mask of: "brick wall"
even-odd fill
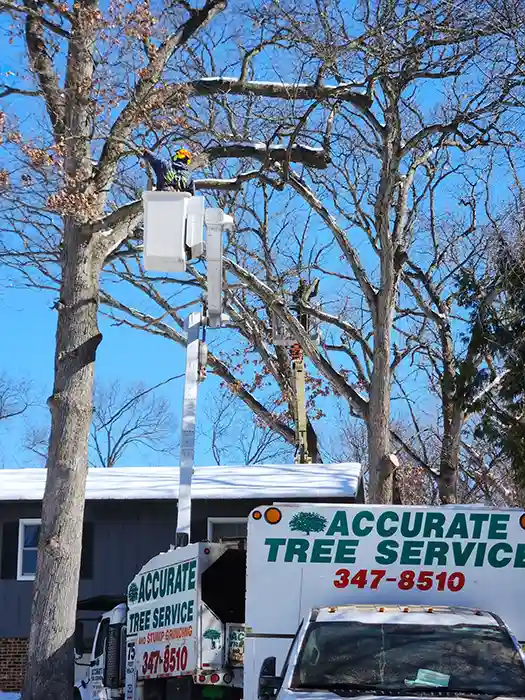
[[[28,640],[23,638],[0,638],[0,691],[9,692],[16,692],[21,691],[23,684],[26,665]]]

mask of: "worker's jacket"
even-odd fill
[[[156,189],[160,191],[172,189],[178,191],[187,191],[194,195],[194,189],[193,182],[188,183],[189,177],[189,172],[187,166],[181,163],[165,161],[158,158],[148,151],[144,151],[143,156],[151,165],[155,173],[156,179]]]

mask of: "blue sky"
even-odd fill
[[[0,305],[2,326],[8,341],[3,343],[0,352],[0,371],[4,370],[15,379],[19,377],[32,382],[34,399],[39,405],[32,407],[24,417],[11,421],[8,426],[0,427],[0,466],[29,466],[32,462],[30,456],[22,451],[20,446],[29,427],[44,424],[47,419],[45,400],[51,391],[56,320],[56,312],[51,309],[56,295],[47,292],[22,289],[9,283],[9,275],[0,269]],[[104,338],[97,355],[96,378],[101,385],[117,380],[126,386],[138,382],[150,386],[184,372],[184,351],[176,344],[145,333],[123,327],[117,327],[101,315],[100,324]],[[126,453],[123,464],[171,464],[177,462],[173,457],[132,448]],[[426,411],[427,419],[431,421],[435,419],[435,407],[419,381],[408,367],[401,376],[414,395],[421,393],[422,400],[419,408]],[[257,78],[289,80],[288,72],[276,58],[275,66],[266,55],[256,59]],[[340,405],[330,397],[321,403],[328,417],[321,422],[319,431],[325,441],[336,434],[335,421],[338,417]],[[33,107],[26,99],[12,99],[10,105],[27,129],[33,130],[38,121],[34,116]],[[17,40],[3,57],[0,69],[4,74],[17,70],[24,62],[22,45]],[[182,399],[182,380],[177,380],[159,393],[170,401],[172,411],[179,419]],[[199,417],[203,416],[202,407],[209,407],[217,388],[218,381],[211,376],[200,389],[199,404],[200,408]],[[211,463],[209,440],[197,439],[196,460],[198,464]],[[356,232],[352,232],[355,245],[363,255],[366,267],[375,267],[376,261],[364,241],[360,242]],[[430,112],[437,98],[435,92],[426,94],[423,86],[421,96]],[[322,238],[327,233],[314,215],[310,231]],[[220,72],[222,58],[225,65],[232,56],[231,44],[222,57],[220,52],[216,57]],[[220,331],[208,332],[208,341],[220,340]],[[335,288],[325,281],[325,292],[336,297]],[[404,414],[394,402],[393,417]],[[129,291],[122,294],[129,302],[136,297]],[[331,261],[333,270],[337,265],[337,252]],[[231,350],[235,345],[227,341],[223,349]],[[6,28],[5,21],[0,19],[0,31]],[[448,203],[444,198],[442,208],[447,209]],[[174,431],[179,432],[178,420]]]

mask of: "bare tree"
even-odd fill
[[[114,382],[107,387],[95,387],[93,413],[90,441],[91,451],[91,461],[94,466],[114,467],[131,447],[140,448],[159,453],[174,454],[178,441],[178,427],[170,410],[170,404],[166,398],[156,396],[154,392],[179,377],[174,377],[149,388],[140,383],[124,389],[119,382]]]
[[[203,409],[203,424],[206,428],[200,428],[199,432],[210,441],[210,450],[216,464],[236,464],[289,463],[293,458],[293,450],[279,434],[256,417],[234,394],[222,392]]]
[[[28,409],[31,404],[30,391],[30,384],[26,381],[17,379],[8,375],[5,371],[0,374],[0,421],[4,421],[21,415]]]
[[[73,696],[73,636],[79,573],[84,491],[87,471],[95,356],[102,337],[97,324],[100,273],[107,257],[132,235],[140,219],[140,206],[119,206],[121,198],[114,185],[127,151],[126,141],[147,120],[162,113],[173,121],[185,99],[180,90],[165,100],[157,86],[163,84],[170,71],[176,70],[185,46],[195,34],[226,7],[226,0],[208,0],[195,10],[186,2],[172,3],[152,9],[146,4],[131,8],[118,0],[105,7],[93,0],[65,3],[0,2],[0,10],[11,15],[11,35],[24,37],[27,61],[0,91],[4,101],[18,97],[39,102],[28,110],[34,124],[32,133],[18,125],[15,115],[2,115],[2,128],[13,168],[1,175],[5,248],[20,261],[38,237],[38,255],[31,260],[41,270],[46,266],[46,284],[58,290],[54,387],[48,403],[52,415],[47,463],[47,478],[42,510],[42,533],[39,546],[24,697],[28,700]],[[22,80],[24,69],[31,82]]]
[[[178,444],[178,427],[171,412],[169,400],[156,394],[157,390],[182,376],[178,375],[148,388],[140,383],[124,387],[121,382],[115,381],[108,385],[96,385],[94,390],[93,411],[89,444],[89,466],[113,467],[122,462],[131,447],[161,453],[174,455]],[[28,429],[25,439],[25,449],[46,463],[49,428],[45,426],[33,426]]]
[[[222,177],[229,159],[250,159],[263,164],[255,173],[263,201],[254,197],[245,163],[230,176],[245,179],[247,192],[222,198],[242,214],[240,230],[229,238],[225,266],[232,284],[228,292],[227,309],[240,330],[243,346],[259,355],[266,374],[288,399],[291,395],[289,362],[283,349],[271,347],[273,321],[278,318],[302,346],[311,361],[311,377],[346,400],[353,414],[367,421],[371,500],[388,503],[392,497],[392,449],[407,449],[402,436],[395,433],[391,417],[392,392],[403,395],[393,378],[407,372],[425,328],[405,305],[403,279],[413,281],[434,233],[424,222],[430,208],[434,226],[437,199],[444,197],[460,208],[461,194],[453,189],[465,166],[487,164],[489,146],[511,146],[518,141],[508,122],[512,108],[519,107],[521,58],[509,50],[508,18],[500,16],[491,3],[454,7],[448,3],[360,3],[353,9],[339,2],[299,3],[271,2],[249,15],[256,38],[239,63],[239,78],[204,76],[216,68],[212,45],[201,46],[189,73],[192,96],[186,126],[212,163],[222,162]],[[164,293],[179,281],[144,274],[129,248],[113,262],[115,274],[141,289],[158,308],[148,314],[106,293],[103,300],[132,325],[184,341],[170,322],[181,328],[181,315]],[[323,307],[301,306],[322,324],[325,341],[320,347],[305,333],[290,306],[298,278],[320,274]],[[241,384],[233,363],[212,356],[210,362],[234,391],[241,391],[243,400],[286,439],[294,439],[247,381]],[[447,466],[457,458],[457,421],[448,408],[440,480],[444,500],[454,499],[454,474]],[[257,81],[256,54],[289,65],[289,81]],[[192,282],[204,289],[203,270],[198,266],[189,269]],[[433,96],[442,95],[430,108],[422,92],[432,86]],[[178,136],[177,128],[160,138],[168,142]],[[451,214],[441,211],[439,215],[444,224]],[[283,225],[272,223],[279,210]],[[444,176],[444,168],[451,167],[451,178]],[[286,206],[286,192],[293,194]]]

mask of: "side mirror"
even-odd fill
[[[259,676],[258,691],[258,696],[259,700],[266,700],[275,697],[281,686],[283,679],[276,675],[276,657],[267,657],[262,663]]]
[[[77,620],[75,625],[74,636],[74,641],[75,655],[78,657],[83,656],[85,652],[84,641],[84,632],[83,623],[79,620]]]

